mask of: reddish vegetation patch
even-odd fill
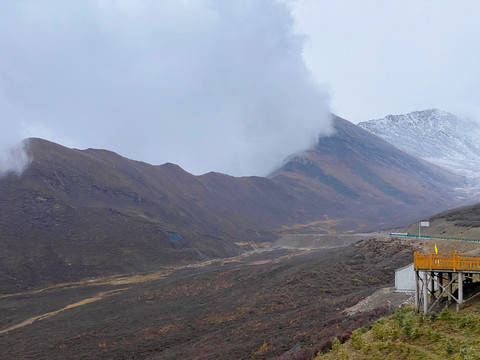
[[[354,304],[377,289],[393,283],[394,269],[411,262],[411,252],[399,242],[366,241],[356,246],[325,251],[316,251],[253,267],[246,262],[182,270],[171,274],[168,278],[131,286],[131,289],[98,302],[64,312],[56,316],[12,332],[0,338],[0,347],[6,350],[9,358],[78,358],[221,359],[309,359],[319,350],[328,348],[336,335],[346,339],[352,330],[369,323],[379,316],[391,311],[388,307],[378,308],[372,312],[348,316],[341,314],[342,310]],[[259,264],[258,261],[285,256],[285,250],[253,256],[250,261]]]

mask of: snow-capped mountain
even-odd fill
[[[402,115],[389,115],[385,118],[362,122],[357,125],[378,136],[404,151],[450,170],[465,177],[465,192],[470,193],[480,191],[480,127],[477,123],[460,118],[452,114],[436,109],[430,109]]]

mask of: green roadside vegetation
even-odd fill
[[[480,204],[469,206],[454,209],[443,212],[424,220],[429,220],[430,226],[421,228],[421,234],[425,236],[439,236],[451,238],[457,238],[480,239]],[[401,231],[411,234],[418,234],[418,222],[416,222]]]
[[[378,319],[369,329],[361,328],[354,331],[346,342],[342,344],[336,338],[332,344],[332,349],[327,353],[317,355],[316,360],[352,360],[357,359],[382,360],[386,359],[425,360],[443,359],[456,360],[469,360],[480,359],[480,301],[468,304],[460,311],[443,309],[439,314],[424,315],[423,313],[417,314],[411,305],[398,309],[391,317]]]
[[[403,237],[407,238],[424,239],[446,240],[455,241],[463,241],[476,242],[480,242],[480,239],[465,238],[451,237],[435,236],[425,235],[419,236],[421,235],[415,235],[403,233],[391,233],[388,235],[402,238]]]

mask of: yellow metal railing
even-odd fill
[[[462,271],[480,271],[480,255],[458,255],[455,251],[451,255],[443,254],[434,254],[433,252],[429,254],[421,254],[418,252],[414,252],[414,268],[421,270],[439,270]]]

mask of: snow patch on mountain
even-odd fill
[[[458,189],[463,191],[467,194],[480,194],[480,126],[476,123],[466,119],[462,119],[450,113],[436,109],[418,111],[402,115],[389,115],[384,118],[362,122],[357,125],[376,135],[404,151],[445,168],[465,177],[464,189]]]

